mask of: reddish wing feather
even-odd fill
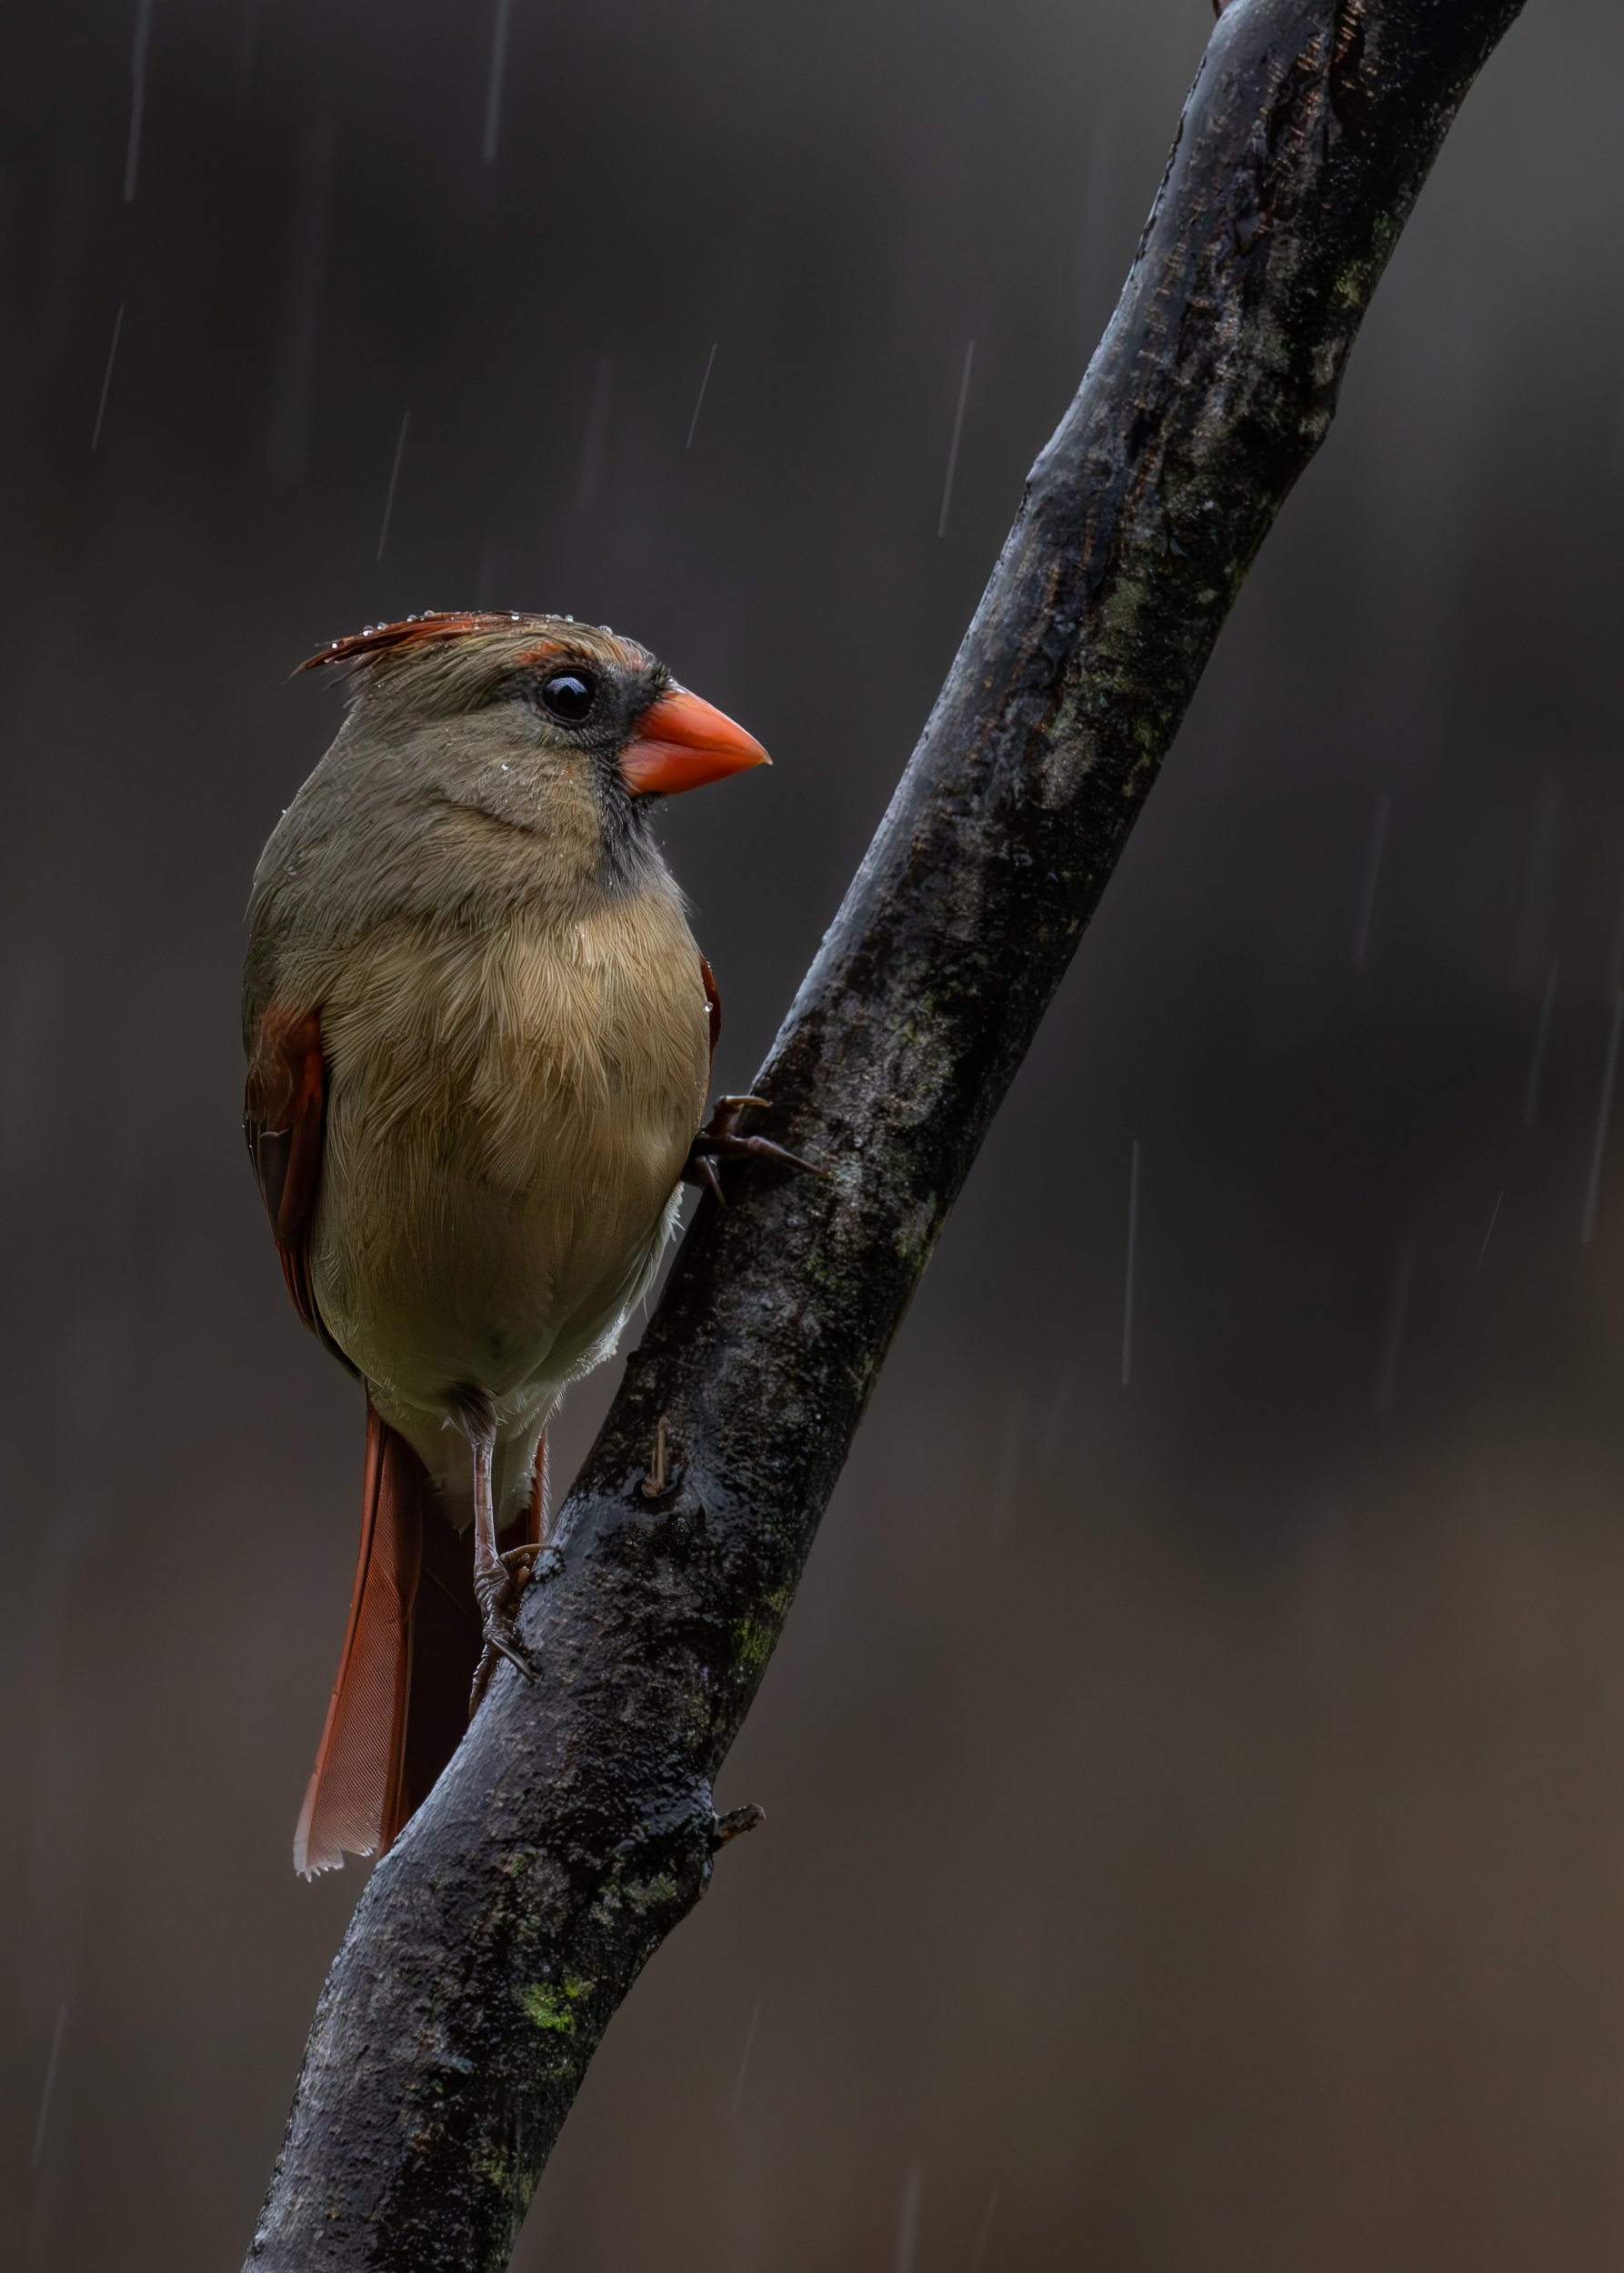
[[[707,959],[702,954],[700,957],[700,971],[707,1008],[710,1060],[713,1066],[715,1056],[722,1028],[722,1012],[720,997],[714,974]]]
[[[245,1104],[245,1135],[268,1216],[289,1294],[303,1321],[346,1367],[349,1362],[326,1331],[317,1309],[311,1277],[309,1247],[321,1174],[325,1123],[326,1070],[318,1011],[295,1014],[273,1004],[260,1018],[250,1058]]]

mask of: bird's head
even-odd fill
[[[591,826],[615,866],[617,853],[634,854],[646,836],[646,810],[658,796],[688,790],[769,761],[761,745],[740,726],[677,682],[664,665],[637,643],[606,629],[549,615],[431,611],[335,641],[300,666],[307,670],[336,666],[348,673],[353,728],[368,748],[409,764],[429,802],[532,833],[568,836],[572,810],[583,833]]]

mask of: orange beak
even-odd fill
[[[623,777],[633,795],[651,793],[678,794],[771,760],[756,738],[716,708],[685,688],[676,687],[657,700],[642,716],[635,736],[619,758]]]

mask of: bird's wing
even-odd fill
[[[722,1012],[719,993],[712,969],[707,958],[702,954],[699,958],[701,977],[707,1007],[710,1062],[713,1067],[715,1056],[722,1028]]]
[[[303,1321],[347,1365],[322,1322],[316,1302],[310,1269],[310,1240],[322,1167],[326,1094],[326,1069],[318,1010],[292,1014],[274,1003],[261,1015],[254,1032],[246,1091],[244,1127],[250,1157],[268,1216],[289,1294]]]

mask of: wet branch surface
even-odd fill
[[[436,1791],[366,1887],[320,1999],[283,2149],[248,2263],[260,2273],[498,2273],[598,2039],[646,1961],[705,1889],[719,1839],[711,1784],[752,1699],[879,1369],[953,1201],[1106,885],[1258,546],[1330,424],[1344,364],[1373,289],[1462,97],[1521,0],[1231,0],[1213,33],[1120,305],[1077,397],[1032,471],[1014,527],[897,793],[754,1086],[772,1106],[747,1124],[830,1165],[829,1180],[730,1167],[728,1208],[705,1198],[606,1425],[560,1517],[563,1571],[525,1597],[523,1633],[544,1672],[532,1687],[506,1667]]]

